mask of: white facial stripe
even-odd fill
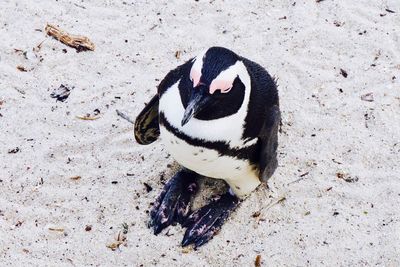
[[[217,90],[221,90],[221,93],[225,93],[229,92],[232,87],[233,83],[233,82],[237,76],[242,76],[248,75],[246,69],[244,68],[245,73],[244,71],[243,73],[243,64],[241,61],[237,61],[236,63],[220,73],[211,83],[210,88],[210,94],[212,94]]]
[[[203,65],[203,59],[206,53],[206,50],[204,50],[195,58],[190,73],[190,78],[193,82],[194,86],[197,86],[200,81],[202,67]]]

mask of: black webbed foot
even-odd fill
[[[192,213],[187,219],[183,225],[185,227],[187,227],[182,243],[182,246],[193,244],[195,248],[199,247],[204,244],[208,242],[218,232],[225,221],[233,210],[237,207],[239,203],[239,199],[235,196],[229,193],[226,193],[221,196],[213,200],[208,204]]]
[[[176,222],[183,223],[190,211],[190,199],[197,191],[198,187],[197,180],[198,174],[195,173],[184,168],[174,175],[167,183],[164,187],[161,193],[157,199],[150,213],[150,217],[149,227],[153,227],[154,231],[156,235],[162,231],[163,229]]]

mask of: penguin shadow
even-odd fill
[[[210,178],[208,177],[202,176],[198,179],[199,191],[194,197],[192,200],[192,210],[196,210],[204,206],[208,203],[209,203],[211,199],[215,198],[217,196],[221,195],[229,190],[229,187],[226,182],[225,182],[221,179]]]
[[[202,207],[211,201],[212,198],[227,192],[229,188],[228,184],[221,179],[210,178],[202,175],[197,179],[199,190],[198,188],[198,193],[193,196],[191,200],[191,211],[194,211]],[[168,164],[168,169],[160,175],[162,176],[161,183],[158,184],[157,190],[161,191],[166,182],[167,182],[177,173],[182,170],[182,166],[175,161],[171,162],[173,163]]]

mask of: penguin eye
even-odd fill
[[[221,93],[228,93],[232,88],[232,86],[228,87],[230,88],[227,88],[224,90],[221,89],[221,91],[220,89]]]
[[[212,95],[217,96],[221,96],[222,94],[221,90],[219,89],[217,89],[217,91],[216,89]]]
[[[212,95],[218,97],[224,97],[225,95],[226,92],[227,94],[230,90],[230,89],[228,90],[216,89],[213,93]]]

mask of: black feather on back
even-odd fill
[[[192,84],[191,83],[189,76],[190,70],[193,64],[192,59],[191,59],[179,66],[173,70],[170,71],[166,76],[160,83],[158,87],[158,93],[159,97],[161,97],[163,93],[180,79],[182,78],[189,82],[188,86]]]
[[[265,69],[258,64],[247,59],[243,58],[242,60],[248,71],[251,79],[251,86],[250,103],[247,116],[245,120],[245,129],[243,135],[243,139],[251,139],[259,136],[262,129],[265,123],[274,123],[268,120],[268,110],[276,104],[279,108],[279,103],[277,87],[274,81]]]
[[[260,145],[259,158],[260,178],[265,181],[271,177],[278,165],[277,157],[278,137],[278,130],[281,118],[280,113],[279,106],[275,105],[268,110],[268,115],[263,127],[260,132],[259,141]]]
[[[251,86],[250,103],[247,116],[245,120],[243,139],[249,139],[258,138],[258,164],[260,171],[260,178],[266,181],[274,172],[277,166],[278,129],[280,121],[279,99],[277,87],[273,79],[264,68],[258,64],[247,59],[243,58],[242,60],[248,71],[251,79]]]

